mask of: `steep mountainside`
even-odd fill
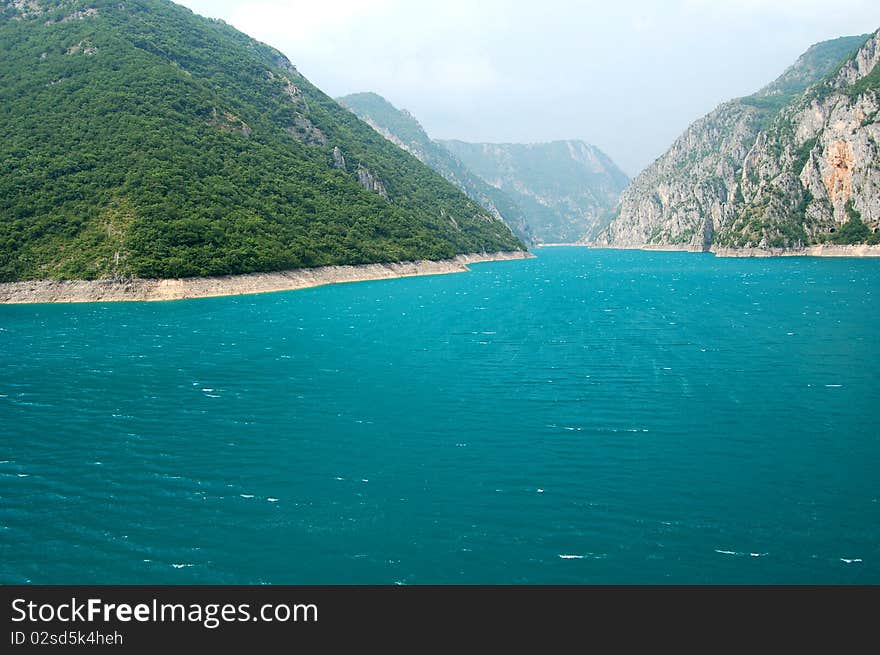
[[[418,160],[392,144],[308,82],[283,55],[219,21],[207,20],[165,0],[4,0],[0,18],[0,281],[38,278],[173,277],[279,270],[310,266],[446,258],[460,253],[517,249],[523,246],[507,227]]]
[[[596,232],[628,182],[627,176],[598,148],[579,141],[563,141],[541,144],[475,144],[458,141],[439,142],[489,185],[503,190],[523,209],[536,240],[544,243],[577,241]]]
[[[880,108],[880,39],[876,33],[861,49],[824,82],[814,87],[781,112],[771,126],[759,135],[743,166],[741,207],[734,222],[719,233],[716,245],[732,247],[757,246],[795,247],[817,243],[880,243],[880,125],[877,121]]]
[[[348,95],[337,100],[389,140],[410,153],[464,191],[467,195],[509,226],[517,236],[529,244],[533,240],[528,223],[520,207],[504,192],[489,185],[468,170],[461,162],[442,146],[432,141],[415,117],[406,110],[399,110],[381,96],[369,92]]]
[[[753,247],[766,248],[796,248],[819,243],[866,243],[877,239],[871,233],[880,220],[878,185],[877,70],[877,34],[842,38],[814,45],[778,79],[753,96],[730,101],[692,125],[660,159],[642,173],[622,195],[613,221],[597,240],[602,244],[617,246],[679,246],[694,250]]]

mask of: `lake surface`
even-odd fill
[[[331,286],[285,293],[160,303],[0,306],[0,583],[880,583],[880,261],[849,259],[717,259],[707,254],[539,249],[537,259],[474,265],[472,273]]]

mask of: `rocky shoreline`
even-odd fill
[[[460,255],[452,259],[437,261],[425,260],[421,261],[343,266],[329,266],[287,271],[198,278],[110,280],[40,280],[0,283],[0,304],[107,302],[130,301],[162,301],[262,293],[301,289],[329,284],[465,272],[470,264],[484,262],[533,258],[529,251],[509,251],[505,252]]]
[[[706,252],[722,258],[800,257],[880,257],[880,245],[868,245],[864,244],[850,245],[820,244],[797,249],[781,248],[712,248],[707,250],[691,245],[666,244],[662,245],[649,244],[641,245],[594,245],[590,244],[585,247],[600,249],[683,252]]]
[[[845,245],[821,244],[798,249],[771,248],[767,249],[759,248],[719,248],[711,250],[717,257],[796,257],[800,256],[817,257],[880,257],[880,245]]]
[[[687,244],[654,244],[632,245],[633,244],[621,245],[593,244],[574,244],[595,249],[630,250],[668,252],[704,252],[703,248]]]

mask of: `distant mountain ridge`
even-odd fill
[[[878,109],[878,33],[830,40],[813,46],[776,80],[752,96],[729,101],[690,126],[665,154],[639,175],[622,195],[611,223],[596,240],[601,244],[621,247],[674,246],[692,250],[798,248],[824,243],[841,244],[876,243],[880,237],[880,133],[876,120]]]
[[[523,249],[523,243],[499,220],[414,157],[394,146],[310,83],[282,54],[221,22],[204,18],[166,0],[6,0],[0,7],[0,206],[0,282],[41,278],[168,278],[273,271],[315,266],[451,258],[458,254]]]
[[[604,225],[622,190],[627,186],[629,179],[609,157],[596,147],[577,140],[558,141],[538,144],[513,144],[469,143],[453,140],[438,141],[486,183],[505,192],[521,207],[538,242],[575,242],[585,238],[589,240]]]
[[[508,225],[525,243],[532,243],[534,239],[529,224],[520,207],[504,192],[487,184],[469,170],[446,149],[431,139],[413,115],[405,109],[398,109],[380,95],[368,91],[337,98],[338,102],[349,109],[387,139],[410,153],[464,191],[472,199]]]

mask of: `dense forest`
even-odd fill
[[[507,227],[414,157],[396,147],[308,82],[280,53],[230,27],[163,0],[5,1],[0,19],[0,235],[0,281],[41,278],[178,277],[280,270],[309,266],[447,258],[459,253],[518,249],[524,247]]]

